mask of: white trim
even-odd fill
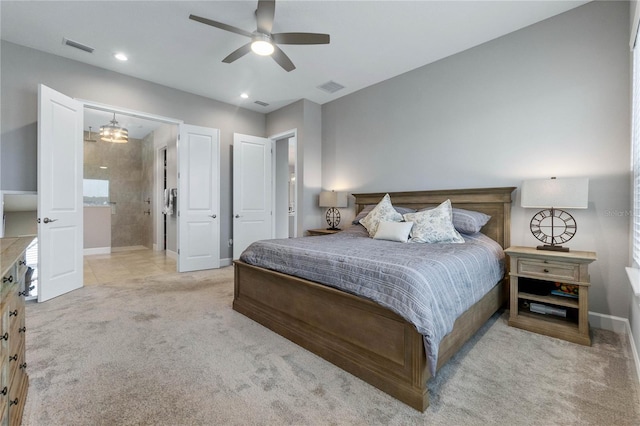
[[[631,10],[635,8],[635,12],[632,21],[631,25],[630,38],[630,47],[632,51],[635,45],[639,27],[640,21],[640,5],[637,0],[631,0],[630,5]]]
[[[169,124],[175,124],[179,125],[184,123],[184,121],[177,119],[144,112],[96,102],[77,98],[75,100],[82,103],[85,108],[109,112],[114,112],[138,118],[162,122]]]
[[[166,256],[172,259],[177,261],[178,259],[178,253],[174,251],[167,249],[165,252]]]
[[[296,196],[294,220],[294,235],[289,235],[290,239],[298,236],[298,220],[300,208],[300,198],[298,192],[298,183],[301,177],[300,176],[298,164],[298,159],[299,149],[297,137],[297,127],[268,137],[272,143],[272,153],[275,149],[277,140],[284,139],[289,139],[295,146],[296,155],[294,165],[294,173],[296,177],[295,189],[294,190]],[[272,206],[275,210],[276,189],[275,180],[275,173],[272,176]],[[272,235],[275,235],[275,215],[272,218]],[[276,168],[275,166],[276,162],[275,155],[272,155],[272,169],[274,172]]]
[[[632,333],[630,324],[628,319],[624,318],[592,312],[589,312],[589,322],[592,327],[602,329],[619,333],[626,334],[628,337],[634,361],[637,376],[640,383],[640,357],[637,351],[634,337]]]
[[[628,267],[626,267],[627,276],[632,288],[635,295],[640,297],[640,269]]]
[[[141,245],[138,245],[134,246],[128,246],[116,247],[112,247],[111,250],[112,253],[123,252],[132,251],[143,250],[147,250],[149,249],[145,246]]]
[[[83,255],[85,256],[89,255],[110,254],[111,252],[111,247],[99,247],[97,248],[84,248],[83,251]]]
[[[223,258],[225,259],[220,259],[220,268],[230,266],[232,265],[232,259],[230,258]]]

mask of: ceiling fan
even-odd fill
[[[231,63],[252,51],[263,56],[271,55],[274,60],[284,69],[289,72],[296,68],[287,55],[276,44],[308,45],[317,44],[329,44],[331,37],[327,34],[294,32],[284,33],[271,33],[272,29],[275,11],[275,0],[259,0],[255,14],[257,21],[257,30],[252,33],[233,26],[191,14],[188,18],[223,30],[228,31],[248,37],[251,41],[237,49],[222,60],[222,62]]]

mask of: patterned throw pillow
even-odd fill
[[[402,221],[402,215],[396,211],[391,203],[389,194],[386,194],[382,199],[369,213],[366,217],[360,220],[360,222],[367,230],[370,237],[375,236],[378,226],[381,221],[400,222]]]
[[[406,214],[403,216],[406,222],[415,222],[410,235],[410,241],[424,243],[463,243],[465,242],[461,235],[455,229],[452,222],[452,209],[450,200],[447,200],[435,208],[430,210]]]
[[[360,213],[353,219],[352,224],[356,225],[360,223],[360,220],[364,218],[376,205],[366,205]],[[403,215],[403,214],[416,212],[416,210],[412,208],[408,208],[404,207],[394,206],[394,208],[399,214]]]

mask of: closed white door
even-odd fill
[[[39,280],[38,299],[39,303],[83,286],[83,147],[82,143],[83,131],[83,104],[40,84],[38,90],[38,221]]]
[[[178,147],[178,194],[177,198],[178,214],[178,271],[182,272],[216,268],[220,268],[220,194],[219,176],[220,162],[219,130],[183,124],[180,128]]]
[[[234,133],[233,162],[233,258],[238,259],[243,251],[254,241],[273,238],[272,209],[272,152],[270,139]]]

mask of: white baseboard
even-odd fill
[[[223,258],[225,259],[220,259],[220,267],[226,267],[232,265],[232,259],[230,258]]]
[[[632,333],[630,324],[628,319],[614,316],[601,314],[593,312],[589,312],[589,322],[591,327],[598,328],[624,334],[628,336],[634,361],[639,383],[640,381],[640,357],[638,353],[633,334]]]
[[[111,252],[111,247],[99,247],[97,248],[87,248],[83,249],[83,255],[91,255],[106,254],[110,254]]]
[[[140,250],[148,250],[148,248],[142,245],[137,245],[135,246],[130,246],[114,247],[113,246],[111,251],[114,253],[119,252],[135,251]]]
[[[178,260],[178,256],[177,252],[172,251],[167,249],[165,252],[167,257],[171,258],[172,259],[177,261]]]

